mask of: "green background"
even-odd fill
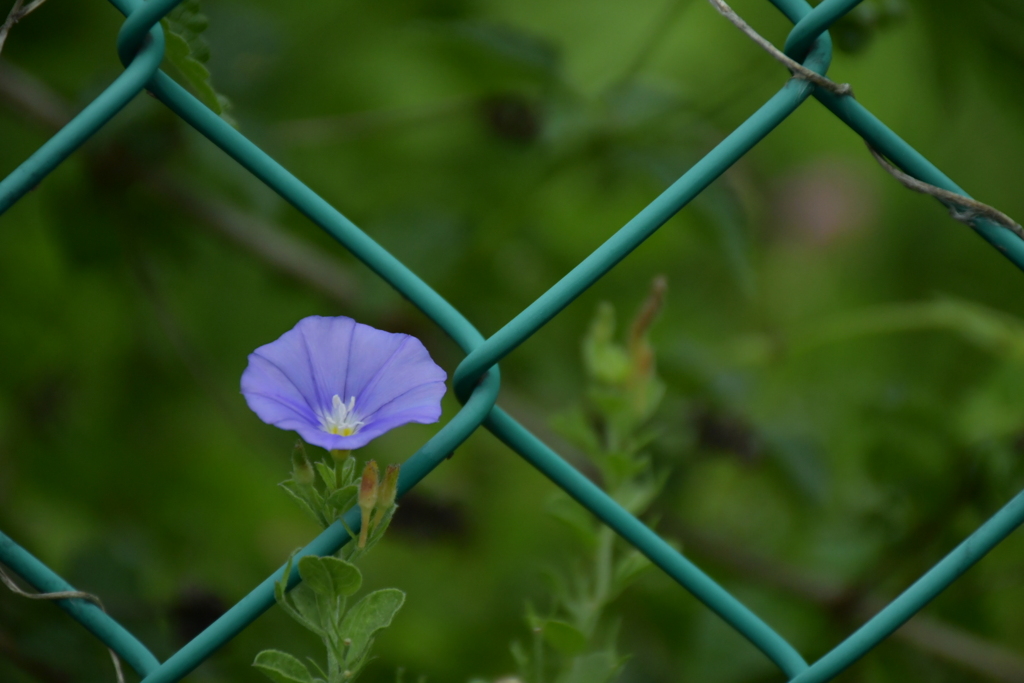
[[[649,520],[811,659],[824,653],[955,545],[1024,485],[1024,309],[1019,272],[934,201],[904,189],[875,164],[857,137],[812,99],[694,202],[504,362],[501,404],[574,463],[587,465],[549,426],[550,417],[582,400],[579,342],[598,301],[611,300],[627,320],[658,273],[670,281],[666,308],[652,333],[668,394],[656,419],[655,466],[672,474]],[[271,572],[318,531],[274,484],[285,477],[294,436],[263,424],[247,410],[237,386],[248,353],[311,314],[339,315],[420,337],[450,375],[462,355],[426,318],[291,208],[152,99],[142,95],[0,220],[0,528],[79,588],[99,594],[112,614],[163,658]],[[214,85],[231,99],[238,128],[402,260],[489,335],[553,284],[779,89],[787,73],[703,1],[405,0],[385,3],[204,0]],[[402,666],[407,680],[462,681],[511,673],[510,640],[525,639],[524,604],[546,605],[545,571],[574,562],[573,537],[543,511],[554,487],[482,430],[422,484],[400,509],[389,537],[363,564],[370,586],[398,585],[410,596],[395,623],[380,639],[364,681],[390,681]],[[859,100],[975,197],[1021,219],[1020,162],[1024,154],[1024,4],[1016,0],[869,2],[833,31],[838,47],[829,76],[853,84]],[[37,110],[50,97],[74,113],[121,72],[113,46],[122,17],[106,2],[52,0],[13,29],[2,59],[39,83],[0,87],[0,176],[14,169],[53,132]],[[769,662],[657,569],[619,601],[622,651],[634,654],[620,681],[780,681]],[[59,610],[3,592],[0,596],[0,679],[7,681],[113,681],[104,649]],[[1016,533],[926,609],[927,618],[1013,653],[1024,672],[1024,542]],[[843,681],[990,680],[978,668],[950,662],[971,640],[930,647],[897,636],[842,675]],[[189,677],[195,681],[260,681],[249,662],[264,647],[316,655],[316,641],[274,608]],[[364,453],[385,462],[404,460],[437,429],[416,424],[379,438]],[[788,24],[766,1],[736,0],[734,8],[779,46]],[[281,268],[280,236],[318,256],[312,267]],[[240,212],[241,237],[228,230],[227,211]],[[442,423],[458,409],[447,395]],[[19,96],[39,106],[27,115]]]

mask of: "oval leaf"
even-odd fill
[[[315,683],[313,678],[305,664],[290,654],[275,650],[265,650],[257,654],[252,666],[258,669],[276,683]]]
[[[340,629],[341,637],[351,639],[351,645],[345,658],[347,663],[360,661],[375,634],[380,630],[389,626],[394,616],[404,603],[405,593],[395,588],[386,588],[371,593],[362,598],[345,616]]]
[[[586,636],[574,626],[565,622],[557,620],[548,620],[543,626],[543,635],[550,645],[562,654],[568,656],[574,656],[586,650],[588,643]]]
[[[350,596],[360,589],[362,578],[359,569],[350,563],[335,557],[329,557],[305,556],[299,560],[298,566],[300,575],[305,583],[315,592],[320,595],[332,599]]]

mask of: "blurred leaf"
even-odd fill
[[[601,451],[599,437],[592,424],[588,421],[586,413],[582,407],[577,405],[569,409],[553,414],[550,419],[550,423],[553,429],[560,435],[592,457],[596,457]]]
[[[614,499],[633,515],[643,514],[661,491],[665,481],[665,475],[640,479],[630,479],[621,484],[615,492]]]
[[[544,637],[557,651],[566,656],[574,656],[583,652],[588,647],[588,638],[575,627],[563,621],[555,620],[546,620],[542,626]]]
[[[597,542],[597,526],[590,512],[564,492],[559,491],[549,498],[546,505],[546,511],[574,531],[586,547],[595,547]]]
[[[600,651],[577,657],[572,662],[571,668],[563,675],[557,679],[558,683],[607,683],[612,680],[622,667],[622,662],[610,651]]]
[[[589,377],[604,383],[614,385],[624,383],[629,375],[631,367],[630,359],[626,349],[614,341],[616,325],[614,308],[609,302],[602,302],[597,309],[583,342],[583,353],[584,365]]]
[[[958,421],[961,432],[968,443],[974,443],[988,439],[1003,438],[1024,433],[1024,363],[1016,360],[1000,364],[986,380],[981,382],[966,395],[963,402]]]
[[[611,592],[611,599],[618,595],[634,582],[645,570],[652,566],[651,561],[637,549],[630,549],[615,564]]]

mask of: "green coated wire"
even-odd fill
[[[54,600],[56,605],[66,612],[115,652],[142,677],[155,670],[161,665],[154,655],[128,631],[99,607],[88,600],[77,599]],[[37,590],[43,593],[67,592],[76,590],[39,560],[0,531],[0,560]]]
[[[368,237],[260,150],[166,76],[158,73],[150,87],[153,93],[187,121],[327,231],[433,318],[448,315],[461,317],[448,305]],[[747,141],[751,146],[787,115],[786,106],[795,107],[809,95],[810,89],[804,84],[793,82],[786,85],[778,102],[772,101],[768,105],[776,114],[768,129],[752,131]],[[756,620],[761,626],[753,629],[739,621],[741,630],[750,632],[758,646],[785,664],[784,668],[795,672],[806,666],[790,646],[786,655],[774,654],[786,648],[768,642],[757,634],[771,631],[750,613],[748,621]],[[734,621],[733,616],[746,609],[731,597],[733,605],[721,611],[727,620]],[[474,338],[458,341],[469,352],[484,341],[474,330]],[[451,320],[442,319],[438,321],[454,338],[460,331],[448,324]],[[619,515],[629,515],[609,499],[607,503],[617,509]],[[709,598],[711,605],[725,604],[723,599]],[[272,595],[263,593],[271,602],[259,603],[264,609],[272,603]],[[161,671],[153,681],[166,681]],[[733,153],[737,159],[745,150],[734,149]],[[539,460],[548,456],[543,453],[534,453]],[[216,633],[226,634],[232,631],[226,628]],[[726,169],[731,161],[721,165],[721,170]],[[577,294],[587,285],[578,285]],[[192,653],[186,650],[181,661]],[[665,545],[669,553],[679,554]],[[514,429],[526,432],[515,424]],[[746,129],[739,135],[748,136]],[[711,580],[704,577],[705,585]],[[791,664],[794,659],[800,664]]]
[[[164,55],[164,42],[162,30],[157,26],[150,31],[151,40],[113,83],[70,122],[46,142],[30,157],[0,182],[0,215],[4,212],[83,144],[137,95],[158,69]]]
[[[547,322],[653,233],[795,110],[812,93],[812,86],[806,82],[793,79],[765,104],[657,198],[558,282],[492,336],[461,363],[453,379],[457,396],[467,391],[481,372],[501,359]],[[830,42],[823,39],[807,61],[807,66],[823,72],[830,56]]]
[[[839,97],[794,78],[704,158],[556,284],[487,340],[454,307],[355,225],[160,70],[164,39],[158,21],[181,0],[110,0],[126,17],[116,44],[126,71],[84,110],[0,184],[0,214],[47,175],[145,87],[190,124],[312,220],[438,324],[468,354],[452,377],[456,393],[465,406],[401,467],[400,495],[416,485],[482,424],[634,546],[760,649],[789,679],[803,683],[828,681],[896,629],[1024,521],[1024,493],[1020,494],[886,608],[811,667],[783,637],[494,404],[501,386],[496,363],[517,347],[625,257],[812,95],[905,171],[929,183],[963,194],[961,189],[851,97]],[[181,679],[274,603],[273,588],[283,573],[282,567],[161,665],[136,638],[96,607],[78,600],[64,600],[59,605],[125,659],[149,683],[172,683]],[[823,75],[831,59],[831,41],[825,29],[858,4],[859,0],[825,0],[813,9],[803,0],[771,0],[795,25],[786,42],[786,53]],[[40,590],[68,590],[68,584],[10,539],[0,533],[0,559]],[[982,219],[972,226],[1018,267],[1024,268],[1024,242],[1008,230]],[[303,549],[301,555],[333,553],[350,538],[340,523],[335,523]],[[358,530],[360,512],[355,507],[346,514],[346,524]],[[294,570],[289,585],[300,580]]]

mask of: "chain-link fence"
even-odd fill
[[[619,534],[765,654],[789,680],[805,683],[830,680],[896,630],[1024,521],[1024,494],[1018,495],[897,598],[818,661],[811,663],[763,620],[496,405],[500,384],[498,362],[542,327],[699,194],[812,95],[881,154],[916,180],[961,196],[965,192],[854,99],[798,74],[671,186],[554,285],[489,338],[414,273],[268,155],[159,69],[164,55],[164,36],[159,22],[180,0],[111,0],[127,18],[118,37],[118,51],[126,70],[41,148],[0,183],[0,212],[6,211],[140,93],[148,91],[340,243],[435,322],[466,354],[453,377],[455,392],[463,406],[442,429],[403,464],[399,492],[408,492],[482,425]],[[62,599],[58,604],[116,653],[148,683],[179,681],[274,604],[274,583],[281,578],[282,567],[166,661],[160,662],[139,640],[93,603],[75,596]],[[813,9],[805,0],[771,0],[794,25],[783,52],[817,74],[825,74],[831,58],[831,42],[826,30],[857,5],[859,0],[825,0]],[[67,592],[75,589],[8,537],[0,533],[0,560],[40,592]],[[1024,242],[1008,227],[976,213],[961,217],[1016,266],[1024,269]],[[344,527],[337,522],[300,551],[304,554],[330,554],[350,539]],[[358,524],[358,509],[349,512],[349,523]]]

